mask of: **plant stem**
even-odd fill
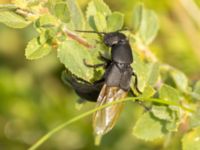
[[[95,47],[91,45],[83,38],[82,38],[73,32],[72,32],[65,27],[63,29],[64,34],[65,34],[74,40],[78,42],[88,48],[93,48]]]
[[[112,105],[126,101],[133,100],[135,100],[139,98],[140,97],[130,97],[132,98],[128,98],[120,100],[115,101],[111,103],[106,104],[91,110],[78,116],[71,119],[65,122],[52,130],[39,139],[35,144],[28,149],[29,150],[34,150],[36,149],[42,144],[49,138],[54,134],[62,129],[68,125],[77,121],[87,116],[92,114],[97,111]]]
[[[186,108],[182,106],[177,103],[172,102],[154,98],[135,97],[129,97],[124,99],[113,101],[115,102],[108,103],[86,112],[78,116],[71,119],[56,127],[46,134],[39,139],[35,144],[31,146],[28,150],[34,150],[38,148],[40,146],[53,135],[57,132],[61,130],[66,127],[66,126],[71,124],[87,116],[92,114],[97,111],[103,109],[107,107],[115,104],[120,103],[127,101],[135,101],[137,99],[145,101],[155,102],[163,104],[177,106],[181,108],[186,111],[193,112],[193,110]]]

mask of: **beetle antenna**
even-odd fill
[[[77,32],[81,32],[90,33],[103,34],[105,35],[107,33],[103,32],[91,31],[78,30],[74,30]]]

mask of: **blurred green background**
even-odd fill
[[[36,31],[30,26],[25,29],[15,30],[0,24],[0,149],[5,150],[19,150],[26,149],[39,138],[54,127],[75,116],[95,107],[94,103],[88,103],[80,110],[76,110],[76,101],[78,98],[72,89],[63,84],[60,78],[61,71],[65,68],[58,62],[55,51],[41,60],[33,61],[26,61],[24,54],[24,50],[28,41],[37,35]],[[177,0],[176,2],[172,0],[164,0],[160,1],[150,0],[143,0],[145,7],[152,9],[157,13],[160,25],[160,29],[157,38],[150,46],[150,48],[160,61],[176,67],[186,73],[192,81],[200,79],[200,1]],[[166,139],[153,142],[145,142],[137,139],[131,135],[133,125],[143,110],[136,104],[128,102],[118,123],[112,131],[103,138],[102,144],[98,147],[93,146],[93,139],[91,121],[92,117],[90,116],[83,119],[66,128],[55,135],[43,145],[39,149],[58,150],[122,150],[177,150],[181,149],[180,142],[181,133],[176,134],[174,139],[170,141]],[[133,8],[135,4],[142,1],[132,0],[104,0],[113,11],[120,11],[125,13],[126,26],[130,27]],[[84,12],[89,0],[77,0]],[[8,0],[0,0],[0,3],[8,3]]]

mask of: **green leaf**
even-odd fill
[[[152,108],[152,112],[155,117],[164,121],[165,121],[165,129],[170,132],[177,131],[181,121],[180,108],[173,106],[174,107],[170,106],[165,106],[153,105]]]
[[[83,30],[85,27],[85,22],[83,14],[79,6],[80,5],[78,5],[76,0],[67,0],[67,2],[66,0],[67,4],[70,14],[71,22],[76,30]]]
[[[172,132],[177,132],[178,130],[178,126],[179,128],[180,121],[176,121],[175,119],[171,121],[166,123],[166,127],[167,131]]]
[[[107,29],[106,18],[109,15],[111,15],[111,12],[108,6],[101,0],[94,0],[92,1],[88,4],[88,5],[86,13],[87,19],[89,23],[89,24],[93,29],[94,30],[98,30],[99,27],[97,26],[103,25],[103,30],[106,26]]]
[[[181,111],[180,107],[174,106],[168,106],[168,109],[167,109],[170,114],[171,118],[171,119],[167,121],[170,121],[166,123],[166,129],[169,131],[177,131],[178,129],[178,127],[181,121]],[[177,103],[178,105],[178,101],[180,100],[180,95],[178,91],[172,87],[168,85],[164,84],[163,84],[159,91],[159,97],[163,100]]]
[[[62,21],[66,23],[68,23],[70,20],[70,13],[68,9],[68,7],[66,3],[67,2],[59,2],[61,3],[57,3],[55,6],[55,13],[56,17],[60,19]]]
[[[110,13],[111,15],[111,10],[110,9],[107,5],[103,0],[94,0],[91,2],[93,2],[97,12],[98,12],[104,15],[105,16],[109,15]]]
[[[47,6],[51,14],[55,16],[62,21],[66,23],[68,23],[70,20],[70,14],[68,6],[66,1],[60,0],[48,0]]]
[[[155,62],[156,63],[151,63],[147,66],[148,72],[147,84],[152,85],[150,86],[154,86],[158,80],[160,71],[159,68],[159,63]]]
[[[83,80],[90,81],[93,77],[93,73],[94,73],[93,69],[90,68],[84,65],[83,61],[84,59],[89,63],[91,64],[92,63],[92,59],[90,54],[88,50],[83,46],[77,43],[76,41],[72,40],[66,40],[59,46],[58,51],[58,58],[59,58],[61,63],[63,63],[68,70],[73,74],[80,78],[85,79]]]
[[[153,41],[157,34],[159,26],[158,24],[158,20],[156,14],[151,10],[148,10],[144,11],[143,17],[143,21],[141,23],[140,30],[139,34],[142,39],[143,42],[148,45],[149,44]]]
[[[31,22],[26,20],[21,16],[11,11],[1,11],[0,14],[0,22],[1,22],[5,24],[10,27],[15,28],[24,28],[30,24]]]
[[[178,91],[174,88],[168,85],[164,84],[163,84],[159,91],[159,97],[164,100],[169,101],[176,102],[180,99],[180,95]]]
[[[147,85],[154,86],[156,83],[158,79],[159,75],[159,64],[157,63],[147,63],[149,64],[144,63],[137,53],[134,53],[134,64],[133,62],[132,66],[136,73],[138,78],[138,86],[141,91],[143,91]]]
[[[170,116],[171,114],[171,119],[170,121],[166,123],[166,129],[169,131],[173,132],[177,132],[180,124],[182,120],[183,116],[183,112],[182,114],[180,107],[174,106],[168,106],[169,110],[171,110]]]
[[[182,92],[186,92],[187,94],[188,88],[188,79],[184,73],[178,70],[174,69],[169,71],[171,72],[170,73],[178,89],[182,91]]]
[[[151,110],[152,110],[153,115],[158,118],[158,119],[171,121],[172,119],[171,115],[171,111],[167,106],[163,106],[153,105]]]
[[[198,100],[200,100],[200,81],[196,82],[196,83],[192,92],[192,97]]]
[[[90,2],[87,8],[86,14],[87,20],[91,28],[96,31],[97,30],[94,19],[94,15],[96,14],[96,10],[93,4],[93,3]]]
[[[117,12],[113,12],[112,14],[107,17],[107,24],[108,28],[107,31],[109,32],[113,32],[119,30],[123,27],[124,21],[124,15],[121,13]]]
[[[164,130],[163,129],[163,122],[154,117],[153,117],[151,113],[147,112],[148,113],[143,114],[138,121],[137,120],[135,127],[134,125],[133,133],[136,137],[147,141],[152,141],[156,139],[158,139],[162,137],[166,134]]]
[[[29,2],[30,1],[24,0],[13,0],[13,3],[17,6],[21,8],[26,8]]]
[[[12,4],[13,3],[19,7],[19,8],[23,8],[24,9],[29,8],[33,6],[38,6],[40,2],[41,4],[41,1],[39,0],[12,0]]]
[[[106,19],[103,15],[98,12],[97,13],[94,17],[95,24],[95,28],[99,31],[103,31],[101,32],[106,31],[107,27]]]
[[[27,59],[33,60],[34,59],[38,59],[43,57],[50,53],[50,52],[52,49],[52,45],[51,45],[56,32],[52,29],[50,30],[42,30],[40,34],[37,38],[32,39],[28,44],[25,50],[25,54]]]
[[[131,64],[138,78],[138,86],[141,92],[142,91],[143,91],[146,85],[147,79],[147,71],[148,73],[147,69],[147,65],[145,64],[137,53],[134,53],[134,63]]]
[[[200,116],[200,107],[197,107],[196,111],[193,113],[189,119],[190,128],[200,127],[200,118],[199,120]]]
[[[54,16],[47,14],[49,15],[44,15],[39,17],[39,18],[35,23],[36,27],[53,27],[57,25],[58,23],[57,24],[57,20]]]
[[[148,98],[152,97],[152,96],[157,92],[153,89],[154,88],[149,85],[147,85],[142,93],[141,97]]]
[[[182,140],[182,144],[183,150],[199,150],[200,148],[200,127],[194,129],[193,130],[186,134],[184,136]]]
[[[27,1],[27,6],[29,7],[36,6],[37,4],[37,6],[42,2],[39,0],[28,0],[30,1],[25,0]]]
[[[96,13],[97,12],[98,12],[104,15],[105,16],[112,14],[111,13],[111,11],[107,4],[103,2],[105,1],[102,0],[92,0],[88,5],[88,10],[86,10],[90,12],[87,12],[89,16],[90,15],[95,15]]]
[[[0,13],[2,11],[6,11],[13,10],[17,9],[17,6],[13,4],[0,4]]]
[[[133,26],[134,32],[137,32],[139,29],[141,25],[142,19],[142,13],[144,12],[142,12],[144,8],[142,7],[144,7],[142,3],[138,3],[140,4],[136,5],[133,11],[132,28]]]
[[[144,44],[148,45],[149,44],[153,41],[157,34],[159,26],[158,21],[158,19],[156,15],[152,10],[146,9],[142,6],[144,5],[139,4],[139,6],[136,6],[133,16],[134,16],[133,21],[134,22],[133,27],[136,31],[136,32]]]
[[[51,45],[48,42],[49,38],[49,34],[48,36],[47,32],[43,32],[40,36],[31,40],[28,44],[25,50],[25,54],[26,58],[32,60],[41,58],[45,56],[50,53],[50,52],[52,49]]]

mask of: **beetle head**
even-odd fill
[[[118,32],[110,32],[112,33],[108,33],[104,34],[103,40],[105,44],[106,45],[110,47],[112,47],[112,46],[117,44],[121,42],[127,41],[127,40],[126,36],[122,33]]]
[[[127,30],[125,29],[120,29],[122,30],[118,30],[114,32],[108,32],[110,33],[103,32],[91,31],[87,31],[75,30],[78,32],[93,33],[99,34],[101,37],[103,34],[103,40],[104,44],[110,47],[112,47],[114,45],[118,44],[118,43],[127,41],[127,37],[122,33],[118,32],[120,31]]]

